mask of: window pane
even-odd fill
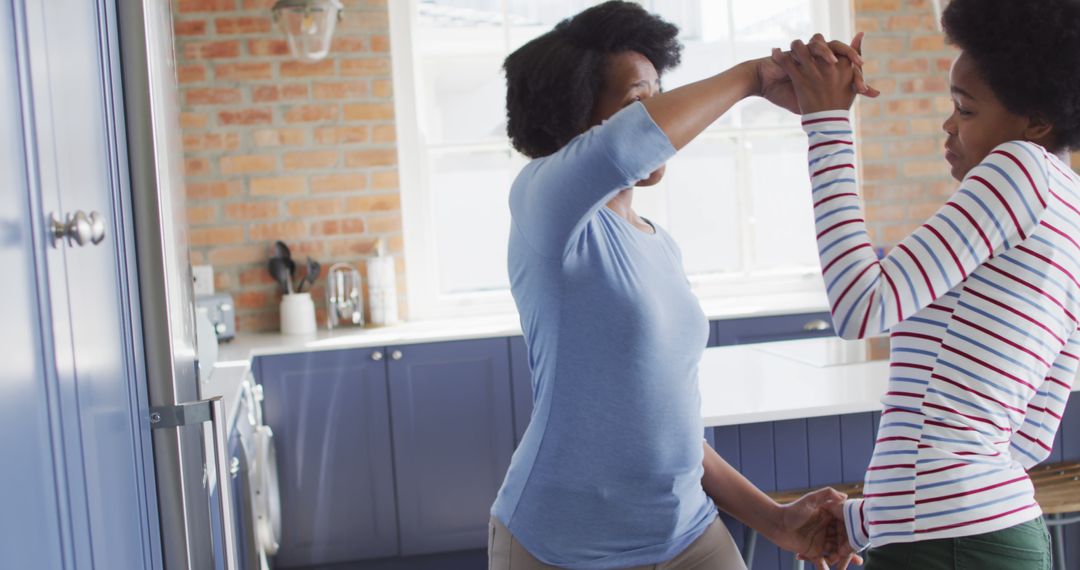
[[[420,3],[415,41],[417,50],[417,114],[427,144],[444,144],[450,142],[479,142],[505,140],[505,122],[503,110],[505,103],[505,84],[500,68],[505,55],[505,37],[500,0],[429,0]]]
[[[732,4],[735,62],[768,56],[774,47],[788,49],[791,41],[797,38],[808,40],[813,33],[828,30],[814,28],[810,0],[767,0],[769,1],[736,2]],[[756,127],[799,126],[798,118],[793,114],[779,108],[760,98],[752,98],[737,105],[741,127],[752,128]]]
[[[751,175],[752,213],[755,265],[756,269],[771,269],[785,267],[818,267],[810,185],[806,163],[806,144],[804,134],[797,132],[787,136],[751,138],[749,147]]]
[[[422,61],[417,93],[417,111],[420,116],[420,124],[425,126],[424,135],[428,144],[495,142],[506,140],[505,97],[505,81],[500,69],[503,56],[475,55],[470,56],[436,57],[426,58]]]
[[[813,26],[810,0],[768,0],[764,1],[737,1],[731,4],[736,43],[744,44],[769,45],[764,53],[768,54],[772,47],[786,48],[794,38],[808,39]]]
[[[715,74],[735,64],[731,43],[725,40],[708,42],[692,41],[685,41],[681,64],[676,68],[667,72],[662,80],[663,88],[668,90],[697,81]],[[734,122],[734,113],[728,112],[717,121],[709,128],[725,127],[730,128]]]
[[[510,219],[508,201],[510,185],[524,163],[519,154],[505,151],[478,151],[432,152],[430,156],[430,184],[435,226],[433,239],[438,266],[440,292],[444,294],[504,289],[509,287],[506,265],[508,236]]]
[[[508,191],[525,160],[505,146],[505,80],[500,66],[508,53],[600,0],[417,0],[418,15],[414,32],[415,109],[420,129],[423,188],[419,192],[424,222],[429,240],[421,263],[434,264],[440,296],[507,289],[506,250],[509,227]],[[689,275],[748,274],[752,279],[755,271],[818,267],[809,186],[805,163],[805,139],[798,126],[798,117],[756,97],[740,103],[670,161],[664,181],[657,188],[640,188],[635,195],[635,209],[670,232],[682,249],[685,267]],[[684,47],[681,66],[666,73],[663,86],[667,90],[707,77],[745,59],[767,56],[772,47],[786,47],[794,37],[806,39],[815,31],[827,32],[827,22],[815,22],[814,0],[637,0],[640,4],[678,26]]]
[[[551,30],[559,22],[599,2],[592,0],[507,0],[507,7],[509,26],[509,41],[507,54],[536,37]]]
[[[471,54],[482,52],[502,53],[505,49],[504,30],[500,0],[424,0],[418,3],[417,28],[413,34],[413,41],[417,51],[416,56]]]
[[[661,188],[653,189],[646,188],[635,190],[636,194],[662,191],[666,199],[667,229],[682,249],[685,270],[691,275],[735,271],[740,270],[742,264],[736,160],[736,146],[730,139],[699,138],[681,150],[679,154],[669,162]]]

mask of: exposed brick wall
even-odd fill
[[[331,52],[325,60],[311,64],[291,60],[284,35],[273,25],[270,9],[274,0],[173,0],[191,246],[193,262],[213,264],[217,289],[235,294],[239,331],[277,330],[279,292],[265,270],[270,244],[278,238],[286,242],[300,262],[309,255],[322,263],[324,273],[334,261],[348,261],[364,273],[363,259],[371,254],[376,237],[384,237],[399,263],[399,297],[404,304],[403,247],[386,0],[345,0],[345,18],[337,27]],[[318,285],[313,292],[322,324],[323,288]]]
[[[957,50],[945,44],[944,35],[938,30],[931,0],[854,0],[855,30],[868,33],[864,44],[865,70],[868,80],[884,94],[876,100],[861,100],[858,109],[860,150],[862,154],[867,221],[875,244],[888,248],[896,244],[929,218],[955,191],[957,183],[951,178],[942,147],[946,137],[941,126],[953,109],[948,90],[948,73]],[[1080,153],[1073,153],[1072,166],[1080,172]]]
[[[957,51],[945,44],[943,34],[937,30],[932,2],[928,0],[854,0],[855,30],[867,32],[864,47],[866,77],[883,94],[876,100],[863,99],[857,108],[866,204],[866,216],[874,242],[883,247],[893,246],[931,216],[955,190],[943,149],[945,135],[941,126],[953,109],[948,90],[948,72]]]
[[[404,315],[404,267],[386,0],[345,0],[345,20],[339,24],[330,57],[312,65],[291,60],[284,37],[273,26],[269,9],[274,0],[173,0],[185,154],[193,262],[215,266],[217,288],[236,295],[240,331],[276,330],[278,294],[264,267],[270,243],[277,238],[288,242],[298,257],[313,256],[327,269],[333,261],[351,261],[362,273],[376,237],[385,237],[399,262],[399,294]],[[875,244],[890,247],[929,217],[955,189],[943,157],[941,124],[952,108],[947,91],[948,69],[955,54],[936,27],[930,0],[854,0],[856,30],[866,31],[866,75],[884,94],[876,101],[863,100],[858,107],[868,220]],[[316,305],[322,308],[322,287],[315,288]],[[1073,156],[1074,167],[1080,167],[1079,154]]]

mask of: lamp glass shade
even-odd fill
[[[329,53],[332,37],[342,5],[334,0],[284,0],[278,2],[274,8],[275,19],[284,33],[286,34],[291,54],[299,60],[313,62],[323,59]]]

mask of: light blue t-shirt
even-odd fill
[[[697,370],[708,337],[708,322],[688,284],[678,247],[662,228],[647,234],[604,206],[619,191],[633,186],[674,155],[675,149],[639,102],[572,140],[555,154],[531,161],[516,178],[509,195],[512,221],[508,255],[511,287],[521,318],[533,374],[534,410],[529,424],[491,511],[527,550],[546,564],[581,570],[618,568],[661,563],[674,557],[702,534],[718,513],[701,486],[703,450]]]

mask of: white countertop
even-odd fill
[[[882,339],[873,343],[866,341],[848,341],[837,338],[823,338],[715,348],[707,348],[700,364],[699,377],[702,400],[702,415],[705,426],[710,427],[877,411],[883,409],[880,400],[885,393],[889,374],[887,347]],[[1080,380],[1073,384],[1073,391],[1080,391]]]
[[[886,390],[889,370],[886,340],[848,341],[837,338],[822,338],[713,348],[706,349],[700,363],[699,374],[703,420],[706,427],[710,427],[848,414],[882,410],[880,399]],[[470,327],[445,328],[428,324],[356,331],[338,336],[321,334],[313,339],[261,343],[256,341],[260,336],[281,339],[280,335],[249,335],[257,339],[229,347],[236,356],[230,360],[220,358],[208,381],[201,385],[201,397],[223,396],[230,423],[236,409],[240,385],[249,376],[251,357],[256,355],[443,340],[452,340],[517,334],[504,319],[504,323],[476,321]],[[1076,381],[1073,389],[1080,392],[1080,381]]]
[[[200,398],[222,395],[230,423],[236,410],[240,385],[250,374],[251,360],[257,356],[358,348],[516,336],[522,334],[517,314],[463,319],[413,321],[390,327],[372,328],[339,328],[332,332],[322,331],[306,336],[293,336],[276,333],[241,334],[231,341],[220,345],[215,366],[208,379],[200,382]],[[809,293],[733,297],[720,300],[708,300],[702,303],[703,310],[710,320],[769,316],[827,311],[827,299],[822,293]],[[718,394],[722,394],[726,379],[717,384]],[[707,360],[714,359],[711,349],[706,352]],[[718,363],[717,368],[721,371],[725,366]]]
[[[233,340],[219,346],[218,363],[248,361],[255,356],[434,342],[521,335],[520,323],[517,314],[503,315],[456,319],[413,321],[390,327],[372,328],[340,328],[330,332],[323,330],[309,336],[292,336],[275,333],[240,334]],[[736,318],[759,317],[827,311],[827,300],[823,292],[749,297],[743,296],[720,300],[707,300],[701,304],[709,320]]]

